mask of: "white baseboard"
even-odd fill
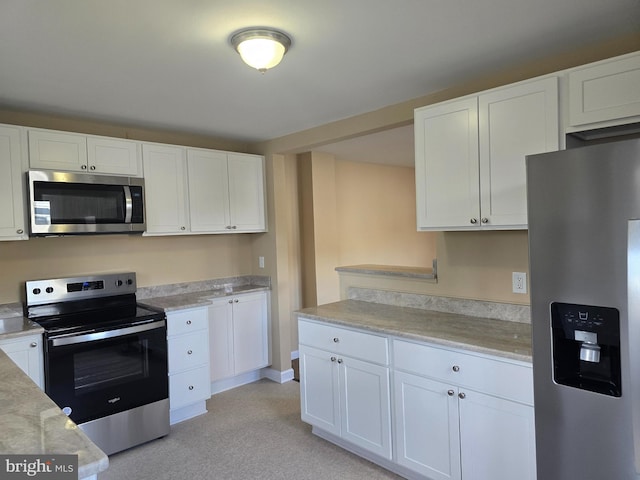
[[[294,376],[294,372],[292,368],[282,371],[283,372],[271,368],[263,369],[263,378],[266,378],[280,384],[293,380]]]
[[[297,350],[291,352],[291,360],[294,360],[299,358],[299,351]]]
[[[178,423],[194,417],[207,413],[206,404],[205,400],[202,400],[201,402],[178,409],[174,410],[170,410],[170,425]]]

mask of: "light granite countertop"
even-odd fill
[[[296,312],[298,317],[325,321],[339,325],[367,330],[373,332],[411,339],[528,362],[532,362],[531,339],[531,328],[530,324],[404,307],[354,300],[345,300],[332,303],[303,309]]]
[[[18,337],[36,334],[42,334],[45,330],[37,324],[24,317],[21,303],[13,303],[0,305],[0,340],[5,340]]]
[[[362,264],[358,265],[336,267],[335,270],[340,273],[352,273],[397,277],[411,278],[418,279],[435,280],[437,275],[433,268],[423,267],[396,266],[372,264]]]
[[[108,458],[60,409],[35,383],[0,350],[0,451],[4,454],[71,454],[78,455],[78,478],[89,477],[107,469],[109,464]]]
[[[229,286],[226,288],[217,288],[195,292],[184,293],[180,294],[154,297],[141,299],[139,303],[167,312],[184,309],[210,305],[211,299],[261,291],[269,291],[270,287],[261,285],[257,285],[247,284],[249,285]]]

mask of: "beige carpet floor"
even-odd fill
[[[262,380],[214,396],[206,403],[209,413],[173,426],[168,436],[111,456],[109,469],[98,476],[100,480],[152,480],[212,479],[229,480],[274,479],[326,480],[332,479],[357,480],[399,479],[399,477],[328,442],[313,435],[309,426],[300,420],[299,383],[293,381],[279,384],[266,380]]]

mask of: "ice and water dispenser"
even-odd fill
[[[553,302],[551,306],[553,349],[553,376],[556,383],[616,397],[621,397],[620,334],[619,310],[613,308]]]

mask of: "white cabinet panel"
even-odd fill
[[[150,144],[143,144],[142,149],[145,178],[146,225],[147,233],[157,233],[161,234],[186,232],[189,228],[186,198],[186,181],[185,150],[179,147]]]
[[[31,129],[28,132],[29,146],[29,164],[32,169],[42,168],[43,169],[66,170],[82,172],[87,170],[87,151],[86,136],[74,133],[66,133],[54,131]]]
[[[43,342],[42,335],[38,334],[0,341],[0,347],[15,364],[19,367],[37,384],[40,389],[44,389],[44,372],[43,349]]]
[[[396,457],[399,464],[435,480],[459,479],[461,475],[460,458],[460,443],[458,433],[458,405],[457,390],[443,383],[402,372],[395,372],[394,377],[396,436]]]
[[[105,173],[132,176],[137,176],[141,175],[140,168],[140,146],[136,141],[103,137],[87,136],[87,160],[88,170],[92,173]]]
[[[224,231],[231,223],[229,215],[229,195],[227,165],[227,154],[223,152],[188,149],[187,154],[187,161],[189,181],[189,192],[191,228],[192,232],[207,232]]]
[[[605,61],[572,70],[568,73],[569,85],[569,126],[574,127],[583,126],[600,122],[611,122],[610,125],[627,124],[629,117],[640,116],[640,54],[636,54],[612,60]]]
[[[23,149],[23,130],[19,127],[0,125],[0,240],[26,240],[28,236],[25,211],[25,189],[23,177],[23,171],[27,169],[24,161],[26,153]]]
[[[202,401],[208,399],[210,395],[209,372],[207,367],[202,367],[171,375],[169,379],[170,405],[171,410],[176,410]]]
[[[462,477],[466,480],[514,480],[536,480],[535,436],[534,411],[532,407],[471,391],[465,391],[465,397],[459,401],[460,417],[460,430]]]
[[[264,168],[264,157],[255,155],[228,153],[229,210],[230,227],[234,230],[245,232],[257,231],[266,231],[265,211]]]

